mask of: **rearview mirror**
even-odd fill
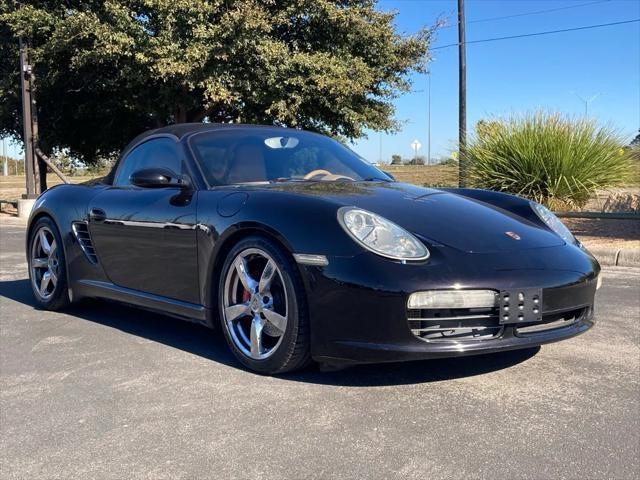
[[[150,168],[136,171],[130,176],[130,183],[133,185],[144,188],[160,188],[171,187],[185,189],[191,189],[190,181],[186,177],[182,177],[170,170],[165,168]]]

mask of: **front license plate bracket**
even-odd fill
[[[538,322],[542,321],[542,288],[521,288],[523,289],[500,290],[500,324]]]

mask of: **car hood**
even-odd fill
[[[290,193],[319,196],[340,206],[355,206],[381,215],[420,237],[432,244],[440,244],[471,253],[490,253],[559,246],[564,244],[563,240],[546,228],[498,207],[449,192],[395,182],[313,182],[277,184],[270,188]]]

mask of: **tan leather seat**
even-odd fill
[[[227,183],[239,183],[263,181],[267,180],[266,175],[266,170],[264,156],[261,147],[254,145],[241,145],[236,149],[234,157],[230,165],[227,177]]]

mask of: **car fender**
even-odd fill
[[[56,225],[62,239],[62,245],[66,260],[67,281],[73,295],[75,282],[80,279],[106,280],[102,266],[92,264],[86,257],[79,245],[72,230],[72,222],[87,221],[87,207],[91,199],[105,187],[96,185],[72,184],[61,184],[48,189],[37,198],[28,221],[26,244],[26,251],[28,256],[28,244],[32,227],[37,219],[45,215],[51,218]]]
[[[218,200],[225,197],[227,193],[217,193],[213,191],[203,191],[198,203],[198,224],[197,228],[201,294],[205,307],[211,308],[215,306],[214,292],[227,253],[235,243],[246,236],[253,234],[263,235],[275,240],[291,255],[298,253],[318,254],[329,256],[355,256],[364,250],[347,236],[338,223],[336,213],[340,205],[319,197],[308,197],[277,192],[249,191],[247,200],[239,211],[233,215],[224,217],[219,214],[217,206]],[[299,268],[306,288],[306,281],[303,270]]]

